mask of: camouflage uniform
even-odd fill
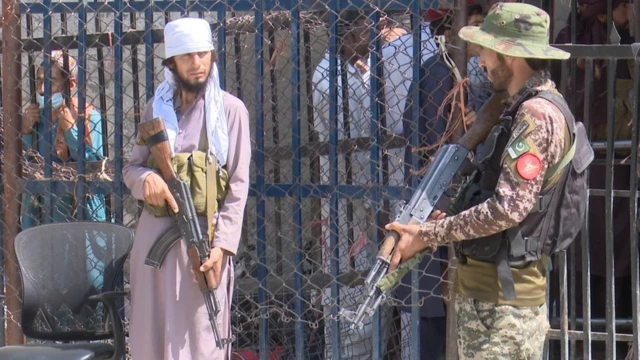
[[[517,225],[526,217],[536,203],[543,184],[546,169],[560,160],[563,156],[566,123],[559,109],[548,101],[541,98],[534,98],[522,103],[514,120],[513,129],[525,129],[513,133],[507,146],[523,140],[527,144],[529,151],[540,158],[543,167],[534,180],[524,180],[516,169],[517,158],[512,158],[506,150],[503,155],[503,166],[496,190],[496,195],[487,201],[459,214],[437,221],[423,222],[425,236],[441,244],[447,242],[479,238],[497,233]],[[507,103],[515,101],[526,89],[531,87],[541,90],[555,90],[555,85],[549,78],[548,72],[539,72],[529,80],[521,92],[508,99]]]
[[[535,307],[517,307],[506,305],[498,305],[456,295],[455,306],[457,316],[459,357],[461,359],[485,360],[490,359],[541,359],[545,336],[548,329],[547,310],[546,305]]]
[[[534,207],[541,193],[557,181],[557,175],[544,182],[546,170],[562,159],[570,141],[566,123],[561,111],[553,104],[542,98],[533,98],[522,103],[514,119],[509,140],[502,156],[501,171],[494,195],[486,201],[460,213],[442,220],[427,222],[421,225],[423,240],[429,244],[443,244],[448,242],[476,239],[502,232],[521,223]],[[457,270],[455,304],[457,316],[459,355],[460,359],[541,359],[546,332],[549,328],[545,301],[546,287],[545,257],[529,267],[511,268],[518,296],[515,300],[505,301],[497,277],[495,264],[478,261],[461,264]],[[533,5],[514,3],[498,3],[491,8],[481,27],[463,27],[459,34],[461,38],[507,56],[526,58],[567,59],[570,54],[549,46],[547,37],[550,21],[548,14]],[[548,72],[542,71],[530,78],[522,90],[507,100],[512,103],[525,91],[531,88],[555,91],[555,85],[549,78]],[[524,158],[532,159],[533,163],[522,162]]]

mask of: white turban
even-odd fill
[[[165,58],[170,58],[174,56],[190,53],[206,51],[210,51],[214,49],[211,28],[209,24],[206,20],[197,18],[181,18],[167,23],[164,30],[165,52]]]
[[[223,92],[220,86],[218,69],[214,61],[207,83],[205,94],[205,118],[208,144],[208,155],[214,155],[221,166],[225,165],[227,160],[229,143],[228,134],[228,125],[223,105]],[[170,22],[165,27],[165,50],[166,58],[190,53],[214,50],[210,25],[206,20],[197,18],[181,18]],[[178,122],[173,103],[174,92],[178,85],[170,69],[166,66],[164,70],[165,79],[159,86],[156,91],[153,104],[153,117],[163,117],[171,146],[172,154],[175,154],[175,140],[178,129]]]

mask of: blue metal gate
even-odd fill
[[[158,45],[163,43],[162,27],[169,19],[187,15],[207,18],[216,32],[223,88],[244,100],[252,115],[252,139],[254,143],[251,190],[243,238],[247,255],[246,276],[237,282],[234,324],[238,350],[256,351],[263,360],[279,345],[287,359],[323,358],[323,347],[331,347],[334,359],[348,356],[347,350],[341,348],[340,294],[367,271],[342,271],[343,254],[338,247],[344,224],[356,220],[341,217],[344,201],[367,200],[373,210],[373,224],[378,225],[369,240],[377,247],[383,235],[381,228],[391,212],[389,202],[409,199],[418,177],[411,178],[410,185],[389,183],[389,150],[419,146],[419,133],[405,140],[380,123],[385,117],[383,46],[378,26],[370,27],[369,135],[344,139],[338,119],[343,110],[340,106],[339,17],[347,10],[360,10],[376,25],[384,15],[408,27],[413,35],[410,72],[413,79],[420,78],[420,35],[423,12],[435,6],[436,1],[293,0],[279,1],[159,1],[55,2],[48,0],[21,3],[14,0],[3,0],[2,95],[4,116],[3,213],[3,238],[8,320],[5,327],[7,344],[23,343],[19,322],[20,311],[19,280],[13,252],[13,239],[20,230],[21,193],[43,195],[42,222],[52,222],[58,194],[71,193],[79,200],[76,220],[87,219],[85,194],[108,194],[108,208],[114,222],[128,224],[138,212],[121,178],[127,149],[133,142],[132,124],[136,124],[158,81]],[[105,122],[102,131],[109,161],[92,164],[82,157],[70,167],[78,171],[71,179],[62,179],[61,170],[53,161],[55,135],[50,129],[51,108],[45,107],[43,121],[46,131],[40,135],[47,149],[37,176],[25,177],[22,172],[23,150],[20,132],[26,87],[33,93],[37,53],[50,54],[53,49],[71,51],[78,60],[78,95],[80,108],[91,101],[87,93],[96,91]],[[314,60],[327,51],[329,63],[328,141],[319,141],[314,129],[313,80]],[[374,359],[397,358],[401,351],[400,329],[393,327],[385,334],[385,321],[376,313],[368,346]],[[574,317],[569,325],[567,298],[560,298],[556,324],[561,328],[549,336],[561,340],[563,358],[568,358],[569,340],[597,340],[589,331],[577,332]],[[566,46],[574,58],[585,57],[590,67],[594,58],[634,58],[637,68],[634,89],[638,89],[638,61],[630,47],[591,48]],[[368,184],[357,184],[346,180],[339,159],[356,152],[368,152]],[[634,359],[638,359],[638,305],[637,251],[632,251],[633,285],[633,335],[623,339],[636,345]],[[412,292],[410,333],[420,333],[420,292]],[[616,338],[614,307],[610,304],[606,321],[606,339],[610,356]],[[51,58],[43,55],[45,103],[51,100]],[[330,291],[329,315],[315,303],[326,286]],[[412,358],[418,359],[423,345],[415,335],[408,346]],[[455,326],[448,328],[448,357],[455,357]],[[416,89],[406,94],[412,101],[413,119],[417,119],[420,94]],[[329,182],[321,182],[319,157],[328,158]],[[630,145],[632,158],[637,157],[637,110],[632,126],[635,132]],[[313,242],[320,242],[326,229],[329,233],[327,256]],[[329,218],[320,218],[320,199],[328,200]],[[613,154],[613,124],[608,131],[607,154]],[[422,271],[413,271],[411,285],[417,290]],[[560,280],[567,280],[566,262],[560,257]],[[632,221],[632,249],[638,250],[635,221]],[[286,59],[286,71],[277,69],[278,59]],[[604,194],[610,203],[613,191],[609,183]],[[630,218],[636,218],[637,199],[632,203]],[[104,170],[111,180],[92,176]],[[329,272],[323,272],[321,263],[328,258]],[[78,122],[78,133],[84,133],[84,122]],[[607,176],[612,163],[613,157],[607,157]],[[636,186],[626,194],[636,199]],[[86,144],[80,141],[79,152],[84,153]],[[317,22],[321,20],[328,22],[326,30]],[[614,263],[607,246],[608,264]],[[609,204],[606,221],[612,221]],[[351,247],[358,241],[352,236],[349,240]],[[326,43],[311,40],[324,36]],[[326,330],[332,337],[319,336]],[[466,59],[458,65],[464,71]]]

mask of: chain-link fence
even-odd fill
[[[5,129],[12,129],[4,148],[5,156],[22,148],[22,152],[6,159],[4,174],[15,176],[5,183],[13,200],[4,219],[11,222],[5,238],[8,245],[16,232],[44,223],[81,220],[121,222],[134,229],[141,207],[122,184],[121,170],[134,144],[136,127],[157,84],[162,81],[163,27],[168,21],[183,16],[207,18],[214,31],[224,89],[242,99],[251,114],[253,153],[250,197],[246,209],[241,250],[235,259],[236,284],[233,317],[235,355],[244,358],[259,352],[262,341],[276,358],[294,357],[296,340],[303,339],[306,358],[356,357],[374,352],[388,353],[391,359],[409,355],[410,318],[411,301],[430,301],[439,321],[445,317],[444,288],[448,259],[446,251],[425,262],[430,270],[416,274],[422,279],[420,295],[411,299],[408,282],[403,299],[384,305],[382,325],[348,332],[343,320],[339,337],[331,336],[338,319],[332,309],[355,308],[363,297],[363,282],[383,234],[380,226],[397,213],[399,200],[411,195],[411,179],[425,164],[423,158],[435,150],[418,149],[424,145],[437,146],[445,132],[451,132],[448,110],[439,106],[455,82],[445,64],[437,63],[437,74],[415,67],[437,86],[416,96],[438,120],[419,128],[417,119],[403,132],[402,122],[411,94],[412,65],[411,8],[404,5],[385,10],[369,4],[337,12],[317,3],[298,13],[286,7],[260,8],[259,4],[236,6],[202,2],[20,3],[19,30],[5,36],[6,44],[16,46],[18,67],[6,75],[19,90],[5,96]],[[9,256],[6,271],[7,343],[21,343],[19,274]],[[61,122],[55,112],[60,92],[88,105],[84,122],[76,123],[75,142],[60,130]],[[406,153],[406,133],[420,131],[415,153]],[[425,37],[424,58],[437,51],[437,43]],[[443,340],[446,329],[444,320],[437,325]],[[422,25],[416,31],[423,37],[431,30]],[[331,30],[337,46],[330,50]],[[450,27],[452,14],[444,14]],[[337,116],[337,129],[330,119]]]
[[[41,223],[83,220],[116,222],[134,228],[142,208],[122,183],[122,167],[127,163],[146,104],[163,78],[161,62],[164,58],[163,27],[168,21],[184,16],[205,18],[211,25],[218,54],[222,88],[243,100],[250,114],[252,139],[251,188],[245,212],[242,239],[235,261],[235,284],[232,314],[234,359],[251,359],[268,353],[269,359],[360,359],[417,359],[421,353],[454,356],[456,350],[448,288],[455,270],[450,249],[442,248],[425,258],[417,270],[407,276],[362,330],[351,330],[338,313],[341,308],[355,310],[366,294],[364,283],[384,235],[383,226],[401,211],[402,201],[411,198],[429,160],[441,144],[463,134],[469,125],[467,110],[477,110],[489,96],[487,78],[478,66],[476,49],[468,46],[463,53],[451,29],[481,21],[487,1],[429,1],[353,2],[343,10],[338,1],[262,2],[171,1],[57,2],[48,1],[19,3],[3,0],[3,144],[2,169],[3,197],[6,343],[23,343],[21,328],[21,285],[12,243],[18,232]],[[68,133],[50,105],[61,101],[58,93],[72,95],[87,115]],[[123,310],[126,325],[130,312],[127,301]],[[128,267],[125,263],[124,286],[128,286]]]

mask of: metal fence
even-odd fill
[[[84,220],[113,221],[134,227],[140,208],[122,182],[122,170],[134,141],[135,128],[161,77],[164,23],[185,15],[205,18],[211,23],[220,60],[222,88],[243,100],[251,114],[253,155],[250,192],[240,250],[235,262],[236,281],[233,317],[235,357],[242,358],[258,352],[261,358],[331,359],[358,358],[354,352],[360,349],[375,359],[417,359],[426,348],[419,337],[422,313],[437,322],[450,359],[455,357],[455,314],[447,304],[447,286],[456,269],[445,249],[424,261],[383,309],[366,332],[346,332],[337,314],[340,308],[356,307],[362,291],[362,284],[383,234],[382,227],[395,212],[399,201],[408,199],[418,182],[425,159],[431,155],[444,135],[459,134],[465,127],[451,122],[442,101],[456,81],[447,84],[439,66],[426,61],[436,44],[421,41],[426,10],[444,4],[434,1],[207,1],[20,2],[3,0],[2,57],[2,106],[3,112],[2,201],[5,309],[5,344],[24,343],[20,328],[20,279],[13,252],[13,240],[29,216],[40,222]],[[605,214],[590,216],[585,231],[597,220],[605,219],[605,307],[596,309],[592,297],[591,259],[601,253],[571,250],[554,261],[549,294],[551,330],[547,358],[599,358],[591,351],[604,343],[607,360],[627,356],[638,360],[638,321],[637,164],[629,159],[637,159],[637,97],[639,63],[636,46],[566,46],[573,58],[564,64],[562,86],[568,99],[583,95],[565,89],[576,78],[575,59],[584,57],[587,70],[600,58],[608,61],[606,136],[594,140],[601,164],[595,175],[605,174],[605,185],[590,190],[590,206],[599,196]],[[40,122],[43,130],[29,146],[21,136],[23,112],[31,104],[36,104],[38,68],[44,69],[44,104],[52,98],[53,77],[51,51],[64,50],[77,60],[77,87],[70,91],[78,97],[80,106],[94,104],[101,120],[90,124],[93,136],[92,145],[78,141],[80,155],[96,146],[94,158],[79,156],[63,166],[57,162],[55,134],[51,129],[51,108],[44,105]],[[341,61],[342,23],[338,20],[355,9],[362,12],[370,63],[350,65]],[[616,118],[615,60],[629,58],[633,63],[629,138],[620,138]],[[628,217],[629,269],[625,286],[616,283],[614,247],[615,218]],[[630,284],[628,314],[620,316],[614,294]],[[447,4],[455,10],[455,27],[466,24],[468,7],[465,0]],[[614,190],[613,173],[624,166],[630,183]],[[463,77],[467,68],[466,53],[452,49],[451,53]],[[592,71],[586,71],[586,99],[601,95],[592,88]],[[419,124],[421,113],[437,114],[432,122]],[[586,106],[583,120],[590,129],[592,108]],[[589,248],[590,236],[579,238],[581,248]],[[37,206],[32,203],[24,194],[39,195]],[[86,123],[78,122],[78,134],[84,134]],[[633,200],[621,205],[612,199],[627,198]],[[549,10],[550,2],[535,2]],[[76,202],[61,194],[74,194]],[[88,194],[104,196],[94,201]],[[616,340],[622,344],[616,355]],[[407,35],[390,40],[405,31]]]

